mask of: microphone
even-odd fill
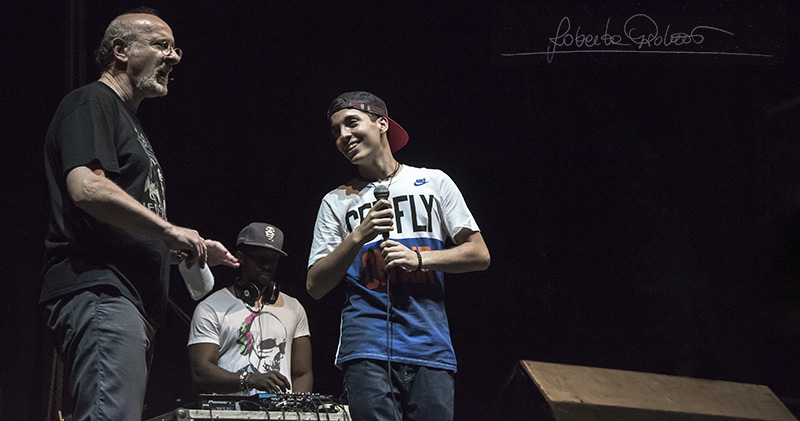
[[[377,200],[384,199],[388,200],[389,196],[389,187],[384,185],[380,184],[375,186],[374,191],[374,195]],[[384,240],[389,240],[389,233],[384,231],[383,236]]]
[[[410,293],[403,280],[402,268],[397,266],[387,271],[387,294],[389,297],[390,305],[399,308],[408,308],[410,301]],[[376,185],[373,192],[376,199],[389,199],[389,189],[387,185]],[[384,241],[389,239],[389,232],[382,233]]]

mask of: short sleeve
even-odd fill
[[[215,312],[204,302],[200,302],[195,309],[191,323],[188,345],[199,343],[213,343],[219,345],[220,339],[220,323]]]

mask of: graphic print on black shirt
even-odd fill
[[[165,186],[163,174],[160,165],[146,136],[134,127],[136,133],[137,139],[147,153],[150,160],[150,167],[144,187],[145,189],[145,196],[149,198],[149,202],[144,202],[142,204],[165,220],[167,220],[166,213]]]

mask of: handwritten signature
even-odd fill
[[[562,18],[557,29],[555,37],[549,38],[547,50],[547,62],[551,63],[559,47],[573,47],[589,49],[600,47],[608,48],[637,46],[638,50],[653,47],[663,47],[680,46],[690,44],[700,45],[704,42],[705,38],[701,33],[707,31],[720,32],[734,37],[732,32],[709,26],[696,26],[689,33],[683,32],[670,33],[670,25],[668,25],[662,34],[658,24],[650,17],[644,14],[636,14],[626,21],[623,28],[623,34],[609,32],[611,18],[607,20],[604,32],[600,34],[594,34],[582,33],[580,26],[576,29],[574,35],[571,31],[571,22],[569,17]]]

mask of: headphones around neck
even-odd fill
[[[246,304],[252,307],[261,297],[261,293],[258,287],[253,282],[241,281],[238,279],[234,284],[234,288],[237,297],[243,301]],[[276,281],[272,281],[272,290],[269,297],[265,300],[267,304],[274,304],[278,299],[280,291],[278,283]]]

